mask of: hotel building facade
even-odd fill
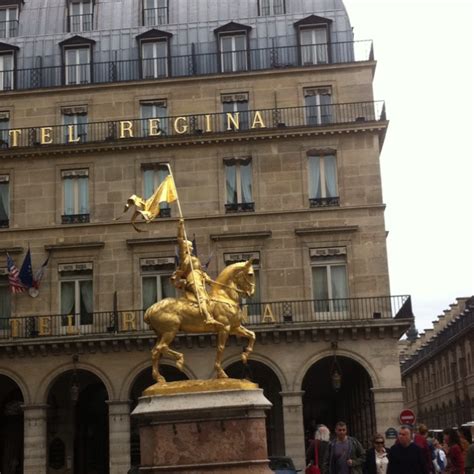
[[[0,283],[0,471],[13,474],[100,473],[123,474],[139,461],[138,431],[130,414],[142,390],[152,383],[150,351],[155,339],[143,321],[143,309],[158,299],[176,294],[168,279],[175,266],[177,219],[176,205],[162,206],[160,217],[136,233],[127,218],[118,219],[130,194],[148,197],[167,174],[167,163],[172,167],[189,235],[195,237],[198,254],[213,278],[229,263],[253,257],[258,283],[254,298],[244,302],[248,327],[257,332],[257,343],[248,368],[239,363],[243,341],[231,338],[224,356],[224,367],[231,377],[249,377],[260,384],[273,406],[267,418],[268,454],[291,456],[300,469],[304,466],[305,442],[317,423],[332,425],[341,418],[347,421],[350,432],[366,444],[371,435],[395,426],[403,401],[397,343],[413,321],[410,297],[390,295],[379,157],[388,125],[383,102],[374,100],[372,84],[376,65],[371,41],[354,41],[350,22],[342,0],[42,0],[0,0],[0,253],[5,257]],[[179,334],[174,345],[185,354],[185,373],[178,372],[172,360],[163,359],[166,379],[211,378],[216,336]],[[35,272],[49,255],[47,267],[38,291],[10,294],[6,253],[20,266],[29,247]]]

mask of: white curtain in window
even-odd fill
[[[229,204],[237,204],[237,198],[236,175],[236,165],[225,165],[226,175],[226,194],[227,192],[226,203]]]
[[[331,155],[326,155],[324,158],[325,183],[326,189],[326,197],[333,197],[337,196],[336,175],[337,172],[335,156]]]
[[[147,277],[142,277],[142,295],[143,309],[147,309],[153,304],[157,301],[157,293],[156,276],[151,276]]]
[[[80,290],[81,306],[83,306],[88,313],[93,313],[93,287],[92,280],[84,280],[80,282]]]
[[[62,281],[61,284],[61,315],[72,315],[75,311],[75,281]]]
[[[74,201],[74,179],[63,179],[64,195],[64,215],[71,215],[75,214]]]
[[[252,195],[252,172],[251,161],[247,164],[240,164],[241,191],[242,197],[242,203],[248,203],[253,202]]]
[[[9,325],[9,319],[11,315],[11,294],[9,290],[8,282],[7,278],[3,279],[3,277],[0,286],[0,329],[8,329]]]
[[[9,218],[9,183],[1,183],[0,186],[0,220],[8,220]]]
[[[332,297],[333,299],[342,298],[347,298],[347,288],[346,265],[332,265],[331,268],[331,281]]]
[[[312,199],[321,198],[321,187],[320,164],[320,156],[309,156],[309,198]]]
[[[82,177],[77,180],[79,189],[79,214],[89,214],[89,202],[88,181],[88,177]]]

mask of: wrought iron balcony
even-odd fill
[[[132,119],[119,121],[93,122],[82,124],[87,130],[87,135],[74,135],[74,130],[69,129],[67,125],[46,126],[14,129],[2,131],[9,136],[7,144],[0,148],[0,154],[9,148],[38,147],[55,145],[80,146],[86,143],[126,142],[128,140],[167,140],[188,137],[242,133],[254,133],[272,129],[280,130],[300,128],[310,129],[340,125],[376,122],[386,120],[384,101],[373,101],[326,105],[322,106],[330,116],[330,121],[320,122],[309,120],[317,106],[310,106],[252,110],[245,112],[200,114],[181,116],[164,117],[153,119]]]
[[[339,196],[335,196],[333,197],[315,198],[311,198],[309,199],[310,205],[311,208],[318,207],[320,207],[339,206],[340,202]]]
[[[61,216],[61,220],[62,224],[73,224],[84,223],[88,223],[90,219],[90,215],[88,213],[86,214],[73,214],[63,215]]]
[[[404,319],[410,322],[413,318],[410,296],[382,296],[376,297],[336,299],[326,300],[278,301],[256,303],[249,303],[242,306],[247,315],[246,325],[258,330],[273,325],[285,325],[300,324],[314,326],[331,323],[349,323],[380,320]],[[148,325],[143,321],[144,310],[130,310],[128,311],[113,311],[71,315],[53,315],[18,317],[13,316],[9,319],[0,319],[0,340],[43,338],[61,338],[98,335],[114,337],[121,335],[144,333],[151,334]]]
[[[91,84],[99,84],[169,78],[212,75],[217,74],[231,74],[241,72],[287,69],[305,67],[325,67],[331,64],[346,64],[373,60],[372,40],[323,44],[252,49],[242,51],[220,52],[200,54],[193,52],[187,55],[172,55],[168,57],[159,57],[143,60],[137,59],[67,65],[68,69],[74,68],[81,69],[80,80],[72,81],[67,73],[65,66],[39,67],[0,71],[0,90],[21,90]]]
[[[256,211],[255,210],[255,203],[253,202],[244,202],[240,203],[229,203],[225,204],[225,209],[226,213],[252,212]]]
[[[15,37],[18,35],[19,24],[19,20],[12,20],[8,21],[0,21],[0,38],[4,38]]]

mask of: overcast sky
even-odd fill
[[[474,122],[473,117],[473,0],[344,0],[357,39],[372,39],[378,64],[374,82],[375,99],[385,100],[390,124],[381,156],[386,225],[389,235],[387,240],[392,294],[411,294],[418,330],[431,327],[431,322],[458,297],[474,295],[474,263],[473,240],[474,236],[473,147]]]

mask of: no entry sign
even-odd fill
[[[401,411],[399,418],[400,423],[403,424],[414,425],[416,421],[416,417],[414,412],[409,409],[405,409]]]

